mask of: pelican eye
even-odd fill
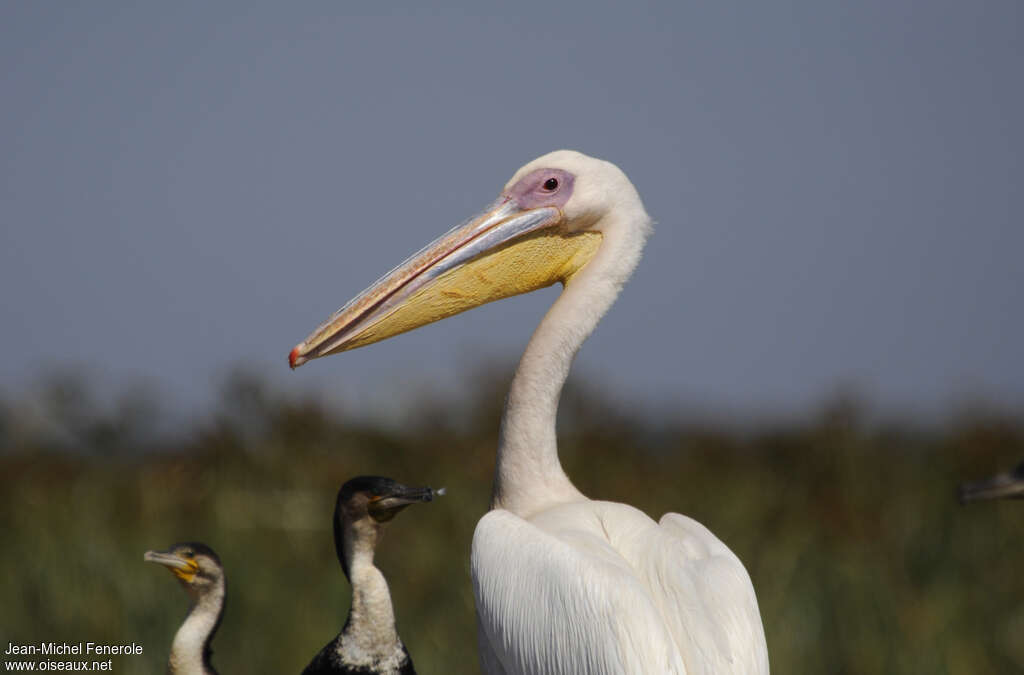
[[[557,179],[552,177],[546,180],[543,185],[543,189],[550,192],[556,190],[559,184]]]

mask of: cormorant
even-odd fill
[[[336,552],[342,568],[352,587],[351,607],[343,630],[316,655],[304,671],[302,675],[339,674],[378,674],[415,675],[413,663],[396,630],[392,603],[387,583],[383,575],[373,562],[374,552],[385,524],[409,504],[432,501],[434,494],[443,494],[442,490],[408,487],[388,478],[372,476],[360,476],[347,481],[338,491],[333,522]]]
[[[226,594],[226,579],[223,567],[217,554],[205,544],[193,542],[175,544],[165,551],[146,551],[143,560],[164,565],[178,578],[188,593],[192,603],[187,616],[173,639],[168,664],[167,672],[171,675],[217,675],[210,661],[212,654],[210,643],[219,626],[224,610]]]

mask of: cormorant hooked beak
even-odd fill
[[[376,521],[387,521],[391,519],[400,511],[406,507],[413,504],[432,501],[435,495],[441,495],[445,494],[445,488],[435,490],[429,487],[409,487],[396,483],[389,492],[371,497],[367,505],[367,511]]]

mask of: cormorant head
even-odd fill
[[[209,590],[224,582],[224,571],[220,559],[214,551],[204,544],[196,542],[176,543],[165,551],[147,551],[144,555],[144,561],[154,562],[165,566],[175,575],[193,598],[197,598]]]
[[[431,487],[408,487],[389,478],[374,476],[359,476],[348,481],[339,488],[334,515],[334,534],[337,553],[346,575],[349,574],[348,557],[354,549],[368,550],[371,554],[377,543],[384,523],[390,521],[401,510],[412,504],[432,501],[434,495],[444,494],[443,489],[434,491]],[[349,555],[345,555],[348,547]]]

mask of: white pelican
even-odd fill
[[[632,506],[587,499],[566,477],[557,454],[555,423],[559,396],[575,354],[613,302],[639,260],[651,222],[633,185],[615,165],[571,151],[558,151],[540,157],[518,170],[490,208],[437,239],[341,308],[289,353],[292,368],[315,358],[369,344],[491,301],[561,282],[565,288],[533,334],[515,374],[505,406],[498,448],[491,510],[479,521],[473,538],[471,566],[476,603],[481,666],[485,672],[506,674],[603,673],[737,673],[755,675],[769,672],[767,650],[755,594],[747,572],[736,556],[706,528],[690,518],[670,512],[657,523]]]

